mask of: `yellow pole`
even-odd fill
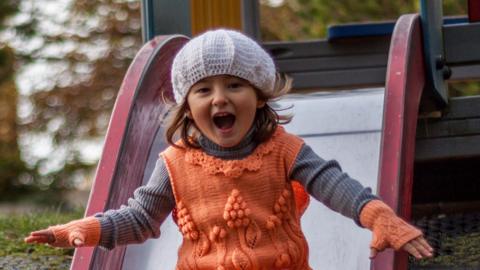
[[[198,34],[210,29],[222,27],[227,28],[240,30],[242,29],[241,8],[241,0],[190,0],[191,14],[191,24],[192,36],[198,35]]]

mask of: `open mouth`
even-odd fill
[[[213,116],[213,122],[217,128],[218,128],[221,130],[227,130],[233,127],[236,118],[233,114],[225,112],[221,112],[223,113],[218,113]]]

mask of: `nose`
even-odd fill
[[[228,97],[226,94],[225,89],[222,88],[224,87],[216,86],[218,87],[214,87],[214,89],[212,103],[215,106],[223,106],[227,104],[228,102]]]

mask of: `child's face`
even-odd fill
[[[188,117],[194,120],[196,126],[201,132],[206,137],[217,144],[224,147],[231,147],[239,144],[253,124],[257,108],[263,107],[265,102],[258,100],[255,90],[247,81],[233,76],[225,75],[208,77],[194,84],[189,91],[187,98],[189,109],[187,112]]]

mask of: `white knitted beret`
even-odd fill
[[[254,41],[240,32],[230,30],[220,29],[206,32],[192,39],[184,45],[174,58],[171,71],[171,79],[173,86],[175,100],[178,105],[182,103],[192,85],[204,78],[211,76],[224,74],[236,76],[246,80],[263,92],[268,96],[273,90],[275,79],[275,66],[273,60],[266,51],[262,48]]]

